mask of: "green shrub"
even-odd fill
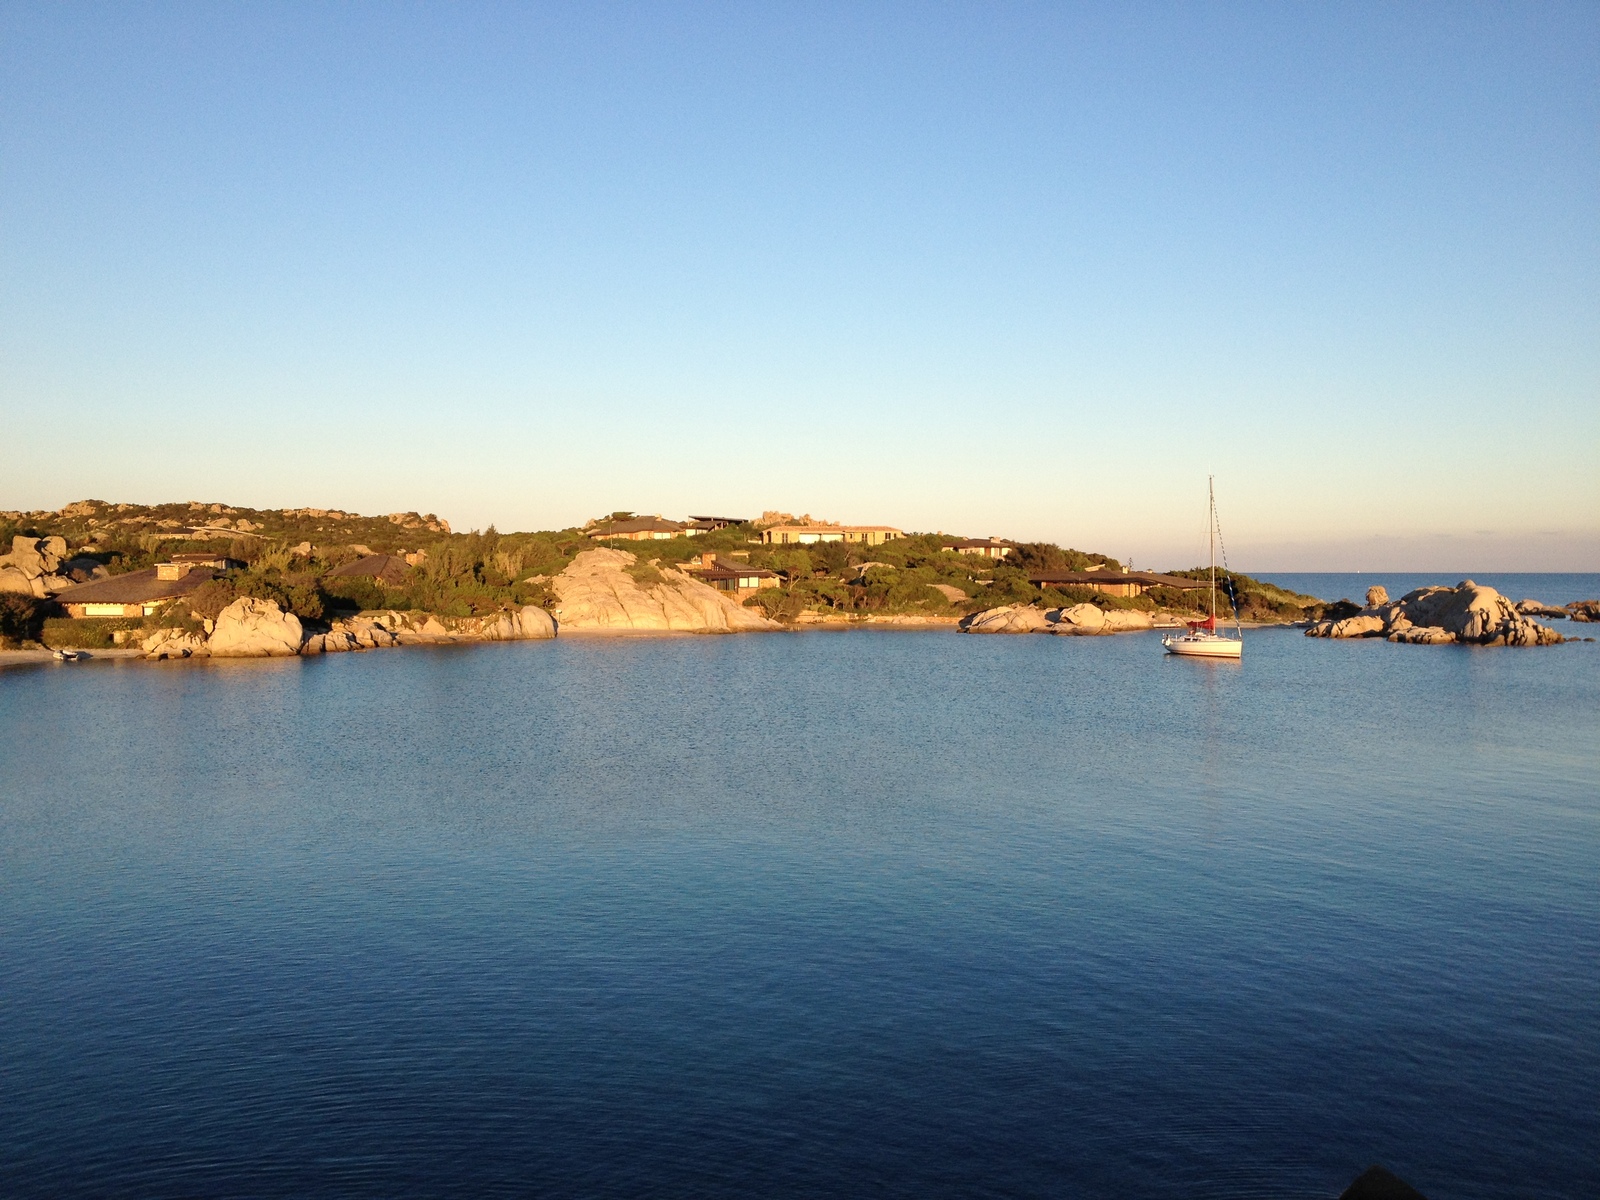
[[[329,601],[343,601],[347,603],[329,605],[342,609],[352,607],[358,610],[378,610],[388,606],[386,589],[376,580],[369,577],[333,577],[323,579],[320,585],[325,596]]]
[[[664,578],[659,569],[642,561],[636,561],[624,567],[626,571],[640,587],[647,589],[663,583]]]
[[[743,602],[744,606],[758,609],[769,619],[789,624],[806,608],[805,597],[778,588],[768,588],[760,591]]]
[[[0,645],[9,647],[26,640],[40,640],[40,628],[44,621],[45,605],[35,598],[11,593],[0,593]]]
[[[142,631],[145,622],[140,618],[118,618],[50,618],[43,621],[38,640],[50,648],[107,649],[116,645],[113,634],[119,631]]]

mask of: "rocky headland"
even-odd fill
[[[718,633],[774,629],[779,626],[684,572],[640,564],[634,554],[605,547],[582,552],[550,585],[558,601],[553,612],[534,604],[485,616],[457,618],[417,612],[371,612],[324,622],[307,622],[268,598],[239,597],[197,629],[182,626],[158,629],[140,643],[141,656],[150,659],[292,657],[417,645],[551,639],[560,631],[606,633],[645,632]]]
[[[1353,614],[1314,623],[1305,631],[1308,637],[1345,638],[1384,638],[1392,642],[1429,645],[1460,644],[1491,646],[1536,646],[1556,644],[1565,640],[1558,632],[1529,618],[1527,607],[1548,615],[1559,612],[1529,600],[1516,605],[1493,588],[1466,579],[1455,586],[1422,587],[1392,601],[1383,587],[1373,587],[1367,592],[1366,605]]]

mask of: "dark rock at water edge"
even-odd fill
[[[1571,620],[1582,622],[1600,622],[1600,598],[1573,602],[1565,606]]]
[[[1359,1175],[1341,1195],[1339,1200],[1426,1200],[1423,1194],[1381,1166],[1375,1164]]]

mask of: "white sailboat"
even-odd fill
[[[1189,622],[1187,633],[1165,635],[1161,641],[1167,653],[1175,655],[1223,659],[1242,659],[1242,631],[1239,626],[1235,604],[1235,633],[1232,638],[1217,632],[1216,604],[1216,547],[1218,531],[1213,478],[1208,476],[1208,495],[1209,505],[1208,538],[1210,549],[1210,615],[1206,620]]]

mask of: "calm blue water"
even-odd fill
[[[1275,629],[1251,634],[1243,666],[1162,659],[1153,636],[1083,639],[865,632],[416,649],[277,662],[59,667],[0,674],[0,1188],[10,1195],[762,1195],[1331,1197],[1374,1160],[1441,1197],[1600,1196],[1600,645],[1488,651],[1314,640]]]
[[[1360,573],[1288,573],[1265,573],[1258,576],[1288,589],[1330,601],[1349,599],[1361,604],[1369,587],[1381,583],[1394,599],[1418,587],[1455,584],[1466,578],[1494,588],[1515,602],[1529,597],[1558,607],[1579,600],[1600,598],[1600,573],[1441,573],[1372,572]],[[1570,634],[1573,630],[1558,626]]]

